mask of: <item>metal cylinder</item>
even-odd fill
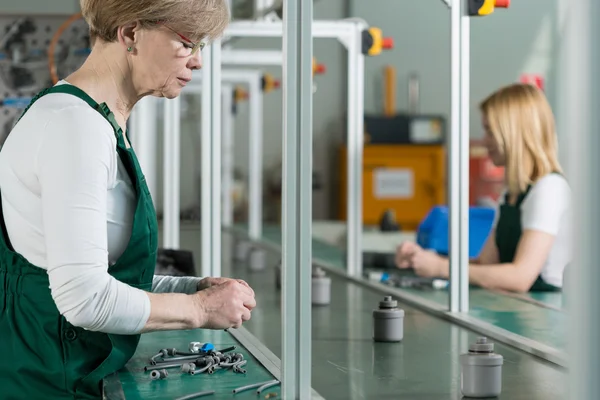
[[[266,253],[263,249],[257,248],[251,248],[249,255],[249,267],[251,271],[261,271],[265,269],[266,259]]]
[[[321,268],[317,268],[313,271],[312,282],[312,305],[326,305],[330,304],[331,300],[331,278],[327,277],[324,272]]]
[[[419,113],[420,90],[420,86],[419,79],[418,75],[414,72],[409,75],[408,84],[408,108],[410,113],[415,114]]]
[[[400,342],[403,338],[403,328],[404,310],[397,308],[397,301],[393,300],[391,296],[386,296],[383,301],[380,302],[378,309],[373,310],[373,339],[378,342]]]
[[[503,358],[501,355],[494,353],[494,345],[484,337],[479,337],[477,342],[471,345],[468,353],[461,355],[461,392],[465,397],[474,398],[485,398],[496,397],[501,394],[502,380],[502,370]]]
[[[238,261],[244,261],[247,259],[251,246],[250,242],[246,240],[241,239],[236,243],[235,252],[235,259]]]

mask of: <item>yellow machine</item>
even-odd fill
[[[420,222],[433,206],[440,205],[446,203],[445,151],[442,145],[366,145],[364,149],[363,166],[362,170],[363,200],[363,225],[377,225],[386,210],[394,210],[397,220],[403,230],[415,230]],[[340,149],[339,165],[340,171],[339,212],[338,217],[342,220],[346,220],[347,205],[346,201],[347,185],[347,157],[346,146]]]

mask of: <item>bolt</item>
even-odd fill
[[[478,338],[476,343],[479,344],[486,344],[487,342],[487,338],[485,337],[480,337]]]
[[[390,296],[385,296],[384,299],[384,301],[392,301],[392,297]]]
[[[168,375],[168,373],[166,369],[161,369],[163,370],[155,370],[151,371],[151,378],[152,380],[165,379]]]
[[[186,363],[188,364],[183,364],[181,367],[181,371],[184,373],[189,373],[195,370],[196,366],[194,363]]]

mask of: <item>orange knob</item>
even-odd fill
[[[510,0],[495,0],[495,7],[500,8],[509,8],[510,6]]]

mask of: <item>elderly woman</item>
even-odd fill
[[[484,139],[490,158],[495,165],[505,167],[506,189],[501,197],[493,229],[480,255],[479,262],[469,266],[469,279],[472,284],[486,288],[517,292],[538,291],[556,291],[562,288],[564,271],[572,258],[571,227],[571,191],[558,161],[557,142],[553,113],[542,91],[529,84],[513,84],[496,91],[481,103],[483,127],[485,131]],[[399,268],[412,267],[418,275],[430,277],[449,277],[448,260],[411,242],[400,244],[396,254],[396,263]]]
[[[100,398],[102,378],[125,365],[135,351],[142,332],[200,328],[219,329],[238,327],[249,318],[255,303],[253,290],[243,281],[221,278],[154,277],[157,247],[157,223],[154,207],[143,175],[126,133],[126,122],[136,102],[147,95],[174,99],[191,79],[192,71],[201,68],[201,50],[204,42],[221,34],[229,21],[226,0],[81,0],[82,13],[89,26],[93,46],[91,54],[79,70],[36,96],[12,131],[0,153],[1,230],[0,243],[0,377],[2,398],[51,399]]]

